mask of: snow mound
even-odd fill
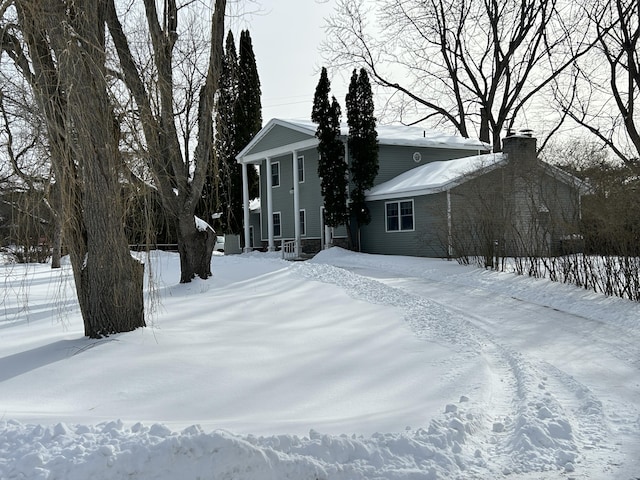
[[[166,478],[220,478],[256,480],[291,478],[300,479],[365,479],[372,478],[399,479],[424,478],[428,479],[449,478],[467,471],[472,478],[480,478],[486,462],[475,450],[466,448],[467,438],[480,428],[478,418],[457,409],[432,422],[428,428],[393,434],[374,433],[370,438],[342,435],[327,435],[311,430],[309,436],[283,435],[262,437],[235,435],[225,431],[203,432],[199,426],[193,426],[176,433],[161,424],[146,425],[138,423],[127,429],[121,421],[107,422],[92,426],[58,423],[52,426],[24,425],[16,421],[0,422],[0,478],[59,479],[71,480],[133,478],[140,480]]]

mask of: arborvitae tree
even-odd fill
[[[240,149],[244,148],[258,131],[262,128],[261,87],[250,35],[249,30],[241,31],[239,47],[239,88],[236,118],[237,130],[237,141]]]
[[[312,121],[319,124],[323,118],[327,117],[330,107],[329,99],[330,83],[328,79],[326,68],[324,66],[321,71],[321,75],[315,91],[314,99],[311,116]]]
[[[213,155],[210,161],[209,169],[203,190],[202,199],[198,208],[198,215],[210,222],[213,214],[224,213],[215,225],[216,230],[222,233],[230,231],[229,225],[233,216],[230,208],[236,165],[235,156],[238,152],[236,141],[236,123],[235,119],[238,96],[238,61],[233,33],[229,31],[226,39],[225,52],[222,62],[219,89],[216,99],[216,131]]]
[[[238,100],[236,108],[236,144],[238,148],[238,152],[246,146],[262,127],[261,86],[251,39],[249,31],[245,30],[241,34],[239,46],[239,83]],[[249,168],[248,172],[249,188],[249,198],[256,198],[259,194],[259,178],[256,169]],[[239,178],[241,187],[241,169],[238,165]],[[237,218],[242,219],[241,207]],[[241,205],[242,192],[240,188],[239,196]]]
[[[370,213],[365,203],[365,191],[372,187],[378,172],[378,149],[376,123],[372,91],[366,70],[361,69],[360,74],[354,69],[346,98],[347,120],[349,127],[348,147],[351,160],[351,170],[353,187],[351,193],[351,211],[356,221],[358,227],[371,221]]]
[[[334,96],[329,104],[328,94],[330,90],[330,84],[324,67],[316,90],[311,119],[318,124],[316,136],[319,140],[318,151],[319,151],[318,174],[321,179],[321,190],[324,200],[324,220],[326,225],[330,227],[337,227],[346,223],[348,217],[346,204],[347,180],[347,166],[344,156],[344,146],[340,138],[340,121],[341,109]]]
[[[240,40],[240,55],[237,54],[233,35],[230,31],[227,36],[225,54],[223,61],[219,92],[217,102],[215,156],[212,160],[206,190],[203,196],[202,208],[206,210],[208,219],[212,213],[223,213],[215,227],[221,232],[239,234],[242,229],[242,168],[236,161],[236,156],[249,142],[261,128],[262,122],[260,84],[249,32],[242,30]],[[259,196],[259,179],[256,169],[249,168],[249,192],[251,199]]]

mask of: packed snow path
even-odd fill
[[[492,463],[503,464],[503,474],[509,474],[514,465],[516,470],[543,469],[554,462],[570,474],[580,465],[588,467],[590,478],[640,478],[640,380],[640,339],[637,312],[632,308],[628,313],[604,306],[595,311],[584,311],[585,304],[572,301],[576,288],[552,283],[542,296],[539,289],[526,289],[533,279],[516,277],[511,285],[497,284],[488,278],[496,272],[450,270],[451,274],[443,277],[443,269],[425,270],[422,262],[407,258],[402,259],[367,255],[333,255],[330,262],[360,277],[369,278],[369,283],[333,274],[326,277],[339,280],[355,296],[377,302],[405,306],[407,319],[418,336],[460,344],[461,352],[469,356],[469,361],[486,364],[487,374],[480,382],[491,382],[483,397],[469,404],[485,411],[484,432],[476,431],[473,439],[493,446],[481,451],[492,456]],[[477,385],[469,392],[482,391],[482,385]],[[612,304],[621,303],[619,299],[609,299]],[[493,426],[491,432],[486,432],[488,424]]]

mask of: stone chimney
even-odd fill
[[[507,156],[508,162],[513,165],[526,166],[531,166],[535,165],[537,157],[537,150],[536,139],[532,134],[532,130],[523,130],[519,132],[508,131],[507,135],[502,142],[502,150]]]

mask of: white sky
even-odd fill
[[[325,23],[324,19],[334,12],[334,0],[255,0],[253,3],[231,8],[231,14],[227,20],[228,26],[239,40],[239,30],[248,28],[251,34],[262,90],[263,123],[267,123],[271,118],[300,119],[308,119],[310,115],[314,92],[323,65],[319,47],[325,36],[323,27]],[[331,94],[335,95],[342,107],[347,90],[348,75],[346,81],[339,77],[330,77],[332,84]],[[245,14],[236,16],[234,10],[240,7]]]
[[[232,30],[238,42],[240,30],[248,28],[252,38],[262,89],[263,125],[273,118],[292,119],[309,119],[313,97],[323,61],[319,48],[325,38],[324,21],[334,13],[337,0],[230,0],[228,5],[227,28]],[[343,122],[345,119],[345,97],[352,71],[332,72],[330,68],[331,94],[336,97],[343,109]],[[384,91],[374,89],[376,107],[380,106],[383,98],[387,96]],[[387,118],[377,108],[376,112],[379,121],[397,120],[395,118]],[[549,129],[543,124],[535,127],[538,134]],[[522,119],[526,122],[534,119]]]

